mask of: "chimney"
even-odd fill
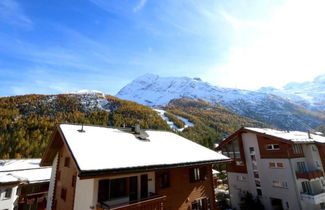
[[[82,122],[82,126],[80,130],[77,131],[81,132],[85,132],[85,130],[83,128],[83,124]]]
[[[310,130],[307,131],[308,135],[308,138],[311,139],[312,139],[311,135]]]
[[[134,128],[134,132],[137,134],[140,134],[140,124],[138,123],[136,123]]]

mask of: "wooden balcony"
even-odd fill
[[[135,201],[125,203],[121,203],[116,205],[113,205],[109,206],[103,203],[101,203],[95,208],[98,210],[164,210],[165,208],[164,209],[166,198],[166,196],[152,196],[147,198]]]
[[[296,176],[299,180],[299,178],[302,179],[306,179],[310,180],[322,177],[324,176],[323,172],[321,170],[317,170],[315,171],[300,172],[296,172]]]

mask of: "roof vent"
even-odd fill
[[[308,138],[311,139],[312,139],[310,131],[308,129],[307,134],[308,132]]]
[[[141,130],[140,128],[140,124],[138,123],[136,124],[134,125],[136,126],[132,127],[132,132],[134,132],[136,134],[140,134]]]
[[[78,130],[78,132],[82,132],[81,133],[86,131],[83,129],[83,123],[81,129]]]

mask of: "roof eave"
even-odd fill
[[[153,171],[157,170],[168,169],[184,167],[189,167],[199,165],[222,163],[230,162],[232,160],[230,159],[219,159],[221,160],[216,160],[202,161],[187,163],[168,164],[156,165],[149,166],[133,167],[123,168],[113,169],[93,170],[86,170],[82,171],[77,175],[82,179],[92,178],[94,176],[103,176],[111,174],[131,173],[138,172]]]

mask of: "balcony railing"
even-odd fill
[[[297,179],[298,178],[311,180],[317,178],[323,177],[324,175],[322,171],[320,170],[316,170],[314,171],[298,172],[297,170],[296,175]]]
[[[325,191],[321,191],[321,192],[314,194],[301,193],[301,199],[306,202],[309,203],[318,205],[319,204],[325,202]]]
[[[104,203],[101,202],[97,207],[96,209],[99,210],[146,210],[164,210],[166,196],[152,196],[147,198],[130,202],[127,202],[114,205],[108,205]]]

